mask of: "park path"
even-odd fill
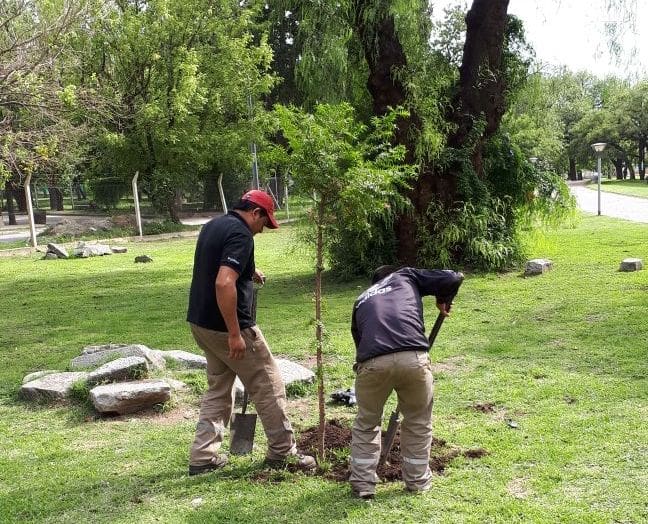
[[[648,199],[616,194],[602,191],[601,194],[601,215],[611,217],[623,219],[636,222],[648,223]],[[584,187],[583,182],[569,182],[571,192],[577,200],[578,208],[587,213],[597,214],[598,208],[598,198],[597,191]]]

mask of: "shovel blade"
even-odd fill
[[[230,445],[230,452],[237,455],[243,455],[248,454],[252,451],[255,433],[257,414],[238,414],[233,414],[230,427],[230,434],[231,438]]]

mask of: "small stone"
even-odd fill
[[[55,253],[51,252],[47,252],[44,257],[44,259],[51,260],[60,258]]]
[[[642,259],[636,258],[627,258],[622,261],[620,265],[619,271],[626,272],[631,272],[641,270],[643,269],[643,263]]]
[[[540,259],[533,259],[526,262],[524,276],[531,276],[538,275],[542,274],[551,270],[553,266],[552,260]]]
[[[194,498],[191,502],[192,507],[196,508],[202,505],[204,501],[202,497],[196,497],[198,498]]]
[[[154,260],[152,258],[147,255],[141,255],[135,257],[135,263],[146,263],[151,262]]]
[[[127,253],[128,249],[126,247],[120,246],[111,246],[112,253],[119,254]]]

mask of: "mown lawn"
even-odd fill
[[[423,496],[406,495],[399,483],[380,485],[375,502],[368,504],[350,498],[348,485],[298,474],[258,481],[265,441],[259,425],[254,455],[233,458],[223,471],[200,477],[187,477],[187,453],[193,434],[198,396],[189,394],[160,413],[98,420],[84,405],[31,407],[15,398],[23,375],[36,369],[61,369],[89,343],[136,342],[163,349],[181,348],[196,351],[184,320],[195,239],[130,245],[129,254],[82,260],[43,261],[36,257],[0,257],[0,295],[4,298],[0,334],[0,522],[259,522],[371,523],[376,522],[645,522],[648,518],[648,368],[648,271],[618,273],[620,260],[636,256],[648,262],[648,226],[600,217],[585,217],[577,228],[553,232],[535,246],[532,256],[553,259],[554,271],[536,278],[522,278],[519,272],[467,275],[450,320],[445,323],[432,354],[436,369],[435,433],[453,447],[486,449],[489,454],[479,459],[456,458],[434,481],[433,491]],[[309,364],[313,350],[311,259],[302,251],[290,248],[290,227],[257,236],[257,263],[269,277],[259,299],[259,321],[275,353]],[[352,386],[353,347],[349,331],[350,307],[366,281],[341,282],[326,281],[327,390]],[[298,431],[316,423],[316,399],[312,395],[290,401],[291,416]],[[353,408],[330,408],[330,416],[351,421]],[[149,253],[154,263],[133,264],[133,257]],[[196,389],[204,385],[199,376],[187,375]],[[427,303],[429,328],[435,315],[431,302]]]
[[[607,192],[639,197],[644,198],[648,198],[648,183],[644,180],[635,179],[637,180],[601,180],[601,190]],[[597,184],[592,183],[585,186],[590,189],[597,190]]]

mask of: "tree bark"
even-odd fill
[[[574,158],[570,157],[569,160],[569,166],[568,179],[574,181],[578,180],[578,176],[576,162]]]
[[[615,168],[616,179],[619,180],[623,180],[623,167],[624,163],[622,158],[617,158],[611,160]]]
[[[5,183],[5,195],[7,206],[8,221],[8,225],[17,225],[14,203],[14,191],[12,182],[8,179]]]
[[[53,210],[61,211],[64,209],[63,202],[63,194],[60,188],[56,187],[49,186],[48,188],[50,204],[50,209]]]
[[[203,211],[211,210],[216,208],[219,201],[219,193],[216,174],[209,173],[204,177],[203,184],[203,205],[202,207]]]
[[[646,140],[643,136],[639,140],[638,149],[639,171],[639,179],[644,181],[645,177],[646,168],[645,165],[645,158]]]

